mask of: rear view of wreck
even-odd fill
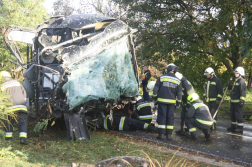
[[[47,116],[63,118],[65,112],[69,116],[64,118],[69,125],[70,140],[76,137],[81,140],[90,140],[87,124],[96,127],[100,124],[100,120],[107,114],[113,115],[113,108],[119,105],[123,105],[131,101],[134,103],[135,97],[138,96],[138,69],[134,50],[133,33],[136,31],[120,20],[100,15],[90,15],[82,14],[80,15],[73,15],[65,18],[60,16],[51,18],[47,21],[32,29],[21,27],[9,26],[6,30],[4,36],[5,43],[16,58],[18,62],[12,62],[18,65],[18,69],[25,68],[24,75],[25,79],[23,85],[26,89],[29,101],[29,106],[42,118]],[[22,56],[15,42],[27,43],[27,65],[23,60]]]

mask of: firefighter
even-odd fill
[[[205,134],[205,138],[208,139],[210,138],[210,128],[212,127],[213,121],[211,114],[209,110],[208,106],[207,106],[199,100],[199,96],[195,93],[191,93],[188,97],[187,99],[191,104],[186,114],[185,123],[191,135],[192,140],[193,139],[197,139],[197,134],[196,127],[197,127]]]
[[[14,80],[11,79],[11,75],[6,71],[1,71],[1,76],[2,80],[1,91],[6,91],[10,96],[11,100],[9,100],[13,102],[13,106],[8,108],[7,107],[7,111],[13,111],[18,113],[18,121],[19,131],[20,143],[23,144],[27,145],[27,116],[26,97],[26,92],[24,88],[18,81]],[[13,127],[11,123],[9,123],[12,122],[15,120],[12,117],[10,121],[10,122],[8,122],[8,121],[5,122],[6,140],[8,140],[12,139]]]
[[[155,127],[147,123],[145,123],[136,119],[127,117],[128,116],[113,116],[113,119],[112,124],[109,118],[109,115],[107,115],[104,120],[103,123],[103,125],[104,129],[109,130],[117,130],[121,131],[136,130],[138,129],[143,130],[147,130],[156,132],[158,130]]]
[[[152,115],[151,107],[151,103],[147,101],[145,101],[142,99],[141,99],[137,101],[137,106],[135,110],[135,112],[134,110],[132,115],[131,113],[131,117],[135,119],[137,119],[146,123],[150,124],[152,120],[153,116]]]
[[[235,81],[233,85],[233,86],[229,84],[228,87],[231,91],[232,88],[231,94],[230,112],[231,123],[231,127],[227,128],[227,131],[235,132],[239,133],[243,133],[243,127],[244,123],[243,118],[243,111],[242,111],[245,101],[244,102],[246,95],[246,86],[244,78],[245,76],[245,71],[243,67],[237,67],[234,72],[235,72]]]
[[[144,73],[142,77],[143,94],[143,97],[145,101],[149,101],[149,94],[146,89],[147,87],[148,82],[151,78],[151,74],[148,68],[149,67],[145,65],[144,67],[143,65],[143,69]]]
[[[215,114],[216,110],[218,107],[223,95],[223,92],[221,80],[215,75],[213,68],[209,67],[205,70],[204,74],[207,78],[205,82],[204,88],[205,92],[203,96],[204,96],[204,100],[207,104],[211,113],[212,117]],[[210,129],[216,129],[217,118],[217,114],[214,120],[213,120],[214,122],[213,127]]]
[[[174,118],[174,107],[179,108],[180,106],[182,95],[182,86],[181,82],[175,75],[176,71],[177,73],[178,67],[174,64],[172,63],[167,65],[166,71],[167,73],[159,77],[157,81],[153,90],[153,95],[154,105],[158,104],[158,113],[157,118],[158,128],[158,132],[159,134],[157,138],[162,140],[164,139],[164,135],[166,132],[166,137],[169,141],[171,139],[171,135],[173,130]]]
[[[177,134],[181,135],[185,135],[184,128],[185,123],[186,109],[187,108],[190,106],[190,102],[188,101],[187,100],[188,95],[192,93],[195,93],[195,91],[192,85],[181,73],[177,72],[176,71],[175,75],[177,78],[181,80],[182,86],[182,103],[181,120],[181,129],[175,132]],[[188,131],[187,127],[186,129],[185,127],[186,131]]]

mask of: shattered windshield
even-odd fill
[[[138,94],[138,86],[131,63],[129,51],[127,45],[127,36],[119,41],[115,42],[105,50],[96,55],[86,59],[78,63],[71,67],[71,74],[68,79],[68,81],[63,87],[64,91],[68,97],[67,101],[71,109],[85,102],[92,100],[96,100],[100,98],[104,98],[106,100],[119,100],[121,96],[131,97]]]

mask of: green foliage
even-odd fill
[[[10,98],[9,94],[8,94],[4,91],[0,91],[0,127],[6,128],[5,127],[5,122],[9,122],[10,124],[10,118],[14,118],[12,119],[17,120],[17,114],[14,112],[13,111],[11,112],[5,109],[7,109],[7,108],[12,106],[12,102]],[[0,136],[2,137],[0,137],[2,140],[5,136],[5,135],[4,131],[0,130]],[[0,88],[1,86],[1,81],[0,83]]]
[[[10,25],[33,28],[39,24],[47,19],[48,19],[48,15],[46,14],[46,10],[43,5],[44,0],[1,0],[0,3],[0,29],[4,27],[8,27]],[[11,64],[8,60],[12,60],[16,61],[16,59],[11,54],[4,43],[3,39],[3,35],[0,34],[0,70],[5,70],[12,71],[9,69],[16,69],[15,65]],[[22,44],[18,44],[21,54],[25,57],[23,57],[26,62],[26,45]]]
[[[35,125],[33,130],[34,132],[38,132],[42,130],[46,130],[46,127],[47,129],[49,119],[41,119],[40,122],[39,122]]]
[[[167,63],[174,62],[185,62],[177,65],[187,73],[186,78],[189,74],[201,78],[202,74],[207,66],[211,66],[221,74],[225,78],[223,81],[225,84],[233,72],[234,68],[242,65],[242,61],[248,56],[247,52],[241,50],[245,39],[247,50],[251,49],[250,35],[248,35],[251,31],[251,25],[252,1],[238,1],[234,0],[214,1],[200,1],[196,0],[186,1],[176,1],[170,0],[162,1],[144,1],[140,2],[135,0],[123,0],[122,3],[128,5],[128,23],[133,27],[138,29],[137,41],[141,48],[143,55],[143,60],[149,60],[158,65],[161,62],[166,61]],[[190,58],[191,63],[185,63]],[[197,70],[201,75],[196,75]],[[203,64],[199,63],[203,60]],[[198,85],[202,85],[199,81]]]
[[[25,153],[30,156],[27,160],[23,160],[19,165],[28,166],[23,163],[29,163],[29,166],[65,166],[70,164],[74,162],[83,163],[94,164],[102,160],[117,156],[134,156],[146,158],[148,156],[152,160],[156,159],[159,163],[168,164],[171,159],[176,164],[171,164],[166,166],[207,166],[207,164],[200,162],[190,160],[172,153],[163,152],[162,150],[167,149],[163,146],[150,146],[148,142],[136,141],[132,138],[124,136],[124,137],[118,135],[113,135],[113,133],[108,134],[107,132],[96,131],[96,132],[91,131],[90,133],[92,140],[88,141],[65,142],[65,131],[54,130],[50,130],[44,131],[45,135],[38,137],[40,138],[35,137],[34,133],[29,135],[29,140],[32,144],[27,145],[25,147],[19,144],[12,144],[13,150],[25,150]],[[6,158],[1,162],[0,158],[0,164],[3,166],[8,166],[5,164],[10,164],[16,167],[15,160],[12,160],[11,163]],[[7,142],[0,143],[0,148],[6,147]],[[185,159],[186,163],[180,160]]]
[[[18,150],[11,151],[12,149],[11,145],[10,145],[6,148],[7,147],[3,147],[0,151],[0,158],[13,159],[18,158],[16,157],[20,157],[24,160],[27,160],[28,158],[28,156],[24,153]]]

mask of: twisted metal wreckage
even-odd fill
[[[100,125],[101,118],[106,114],[110,114],[110,118],[113,119],[113,108],[119,105],[123,105],[131,101],[134,105],[135,98],[138,94],[139,82],[137,62],[134,49],[133,34],[136,30],[132,29],[126,24],[120,20],[105,16],[81,14],[82,15],[73,15],[65,18],[61,16],[53,17],[39,25],[34,29],[21,27],[9,26],[4,33],[4,40],[7,46],[18,61],[13,63],[19,66],[15,71],[25,68],[24,76],[25,78],[23,85],[27,92],[30,107],[35,109],[36,113],[41,117],[45,112],[49,113],[50,117],[62,117],[66,112],[65,120],[69,125],[69,136],[72,140],[76,137],[81,140],[90,140],[87,124],[96,127]],[[27,64],[25,64],[16,42],[27,43]]]

